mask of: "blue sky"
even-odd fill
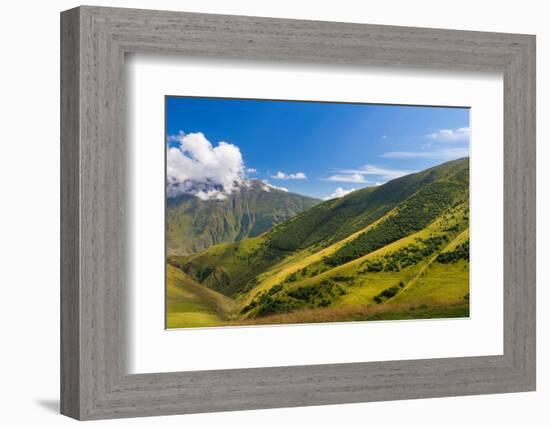
[[[379,184],[399,176],[468,155],[469,139],[469,108],[457,108],[358,104],[176,97],[166,97],[166,133],[169,149],[168,170],[170,179],[199,181],[207,179],[222,185],[236,174],[249,178],[258,179],[296,193],[322,198],[341,195],[351,190]]]

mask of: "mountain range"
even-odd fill
[[[260,181],[253,189],[240,191],[221,203],[183,198],[168,205],[167,222],[169,255],[167,261],[167,328],[211,326],[447,317],[467,317],[469,313],[469,158],[463,158],[390,181],[384,185],[357,190],[343,197],[324,202],[274,190],[259,192]],[[193,245],[186,243],[185,236],[193,236]]]
[[[191,194],[183,194],[177,197],[167,199],[166,216],[166,237],[168,254],[187,255],[198,252],[216,244],[236,242],[249,237],[255,237],[269,230],[275,225],[288,219],[320,202],[318,199],[287,192],[258,180],[249,180],[240,185],[223,199],[215,199],[203,200]]]

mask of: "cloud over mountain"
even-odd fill
[[[280,186],[276,186],[270,183],[266,180],[264,180],[260,181],[264,184],[263,190],[269,192],[271,188],[272,189],[279,190],[285,192],[289,192],[288,188]]]
[[[182,194],[192,194],[204,200],[211,199],[223,199],[235,189],[244,179],[245,170],[243,158],[239,148],[232,144],[221,141],[215,147],[201,132],[185,134],[183,133],[167,138],[170,143],[167,153],[167,191],[168,197],[175,197]]]
[[[356,190],[354,188],[347,190],[346,190],[340,187],[339,186],[336,190],[327,196],[323,198],[323,200],[327,200],[335,198],[340,198]]]
[[[355,183],[365,183],[370,182],[365,178],[368,176],[374,177],[379,181],[383,181],[383,182],[403,176],[415,172],[411,170],[396,169],[374,166],[368,164],[355,169],[336,169],[334,174],[324,178],[325,181]]]

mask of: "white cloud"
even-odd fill
[[[270,177],[274,179],[285,180],[302,180],[307,179],[307,176],[302,172],[293,173],[289,174],[279,171],[275,174]]]
[[[184,132],[180,131],[177,135],[168,135],[166,138],[166,142],[179,142],[180,138],[184,136]]]
[[[340,198],[356,190],[354,188],[347,190],[346,190],[340,187],[339,187],[335,190],[329,195],[323,198],[323,200],[327,200],[336,198]]]
[[[271,184],[266,180],[262,180],[262,181],[264,184],[263,190],[267,192],[270,192],[271,189],[279,190],[280,191],[289,192],[288,188],[279,186],[276,186]]]
[[[415,172],[414,170],[394,169],[385,167],[381,167],[368,164],[355,169],[336,169],[336,173],[324,179],[325,181],[355,183],[368,183],[369,181],[364,177],[369,176],[376,177],[378,181],[384,182],[393,179]]]
[[[182,133],[169,137],[172,145],[167,152],[167,175],[168,185],[167,192],[169,197],[174,197],[183,194],[192,194],[204,200],[213,199],[222,199],[233,191],[237,185],[244,181],[244,163],[239,147],[226,142],[219,142],[217,146],[213,146],[201,132],[186,134]]]
[[[251,173],[252,174],[257,172],[257,169],[255,168],[247,168],[246,171],[247,173]]]
[[[360,183],[367,183],[367,182],[362,174],[358,173],[339,173],[327,177],[323,180],[334,182]]]
[[[423,158],[429,158],[449,160],[469,156],[469,151],[468,147],[462,147],[460,148],[452,148],[440,149],[425,151],[396,151],[383,153],[380,157],[398,159]]]
[[[470,127],[463,127],[456,129],[442,129],[430,134],[425,135],[428,139],[445,142],[464,142],[469,140],[470,132]]]
[[[205,190],[199,190],[193,193],[192,194],[202,200],[222,200],[226,199],[227,195],[222,191],[214,189],[210,189],[212,190],[203,191]]]
[[[468,144],[470,136],[470,127],[463,127],[455,129],[442,129],[424,136],[430,141],[421,145],[419,151],[392,151],[381,154],[381,157],[396,159],[407,159],[422,158],[444,160],[450,160],[469,156],[469,151]],[[440,143],[453,143],[453,145],[441,145]]]
[[[351,174],[370,175],[379,177],[383,180],[390,180],[416,172],[414,170],[396,169],[389,168],[385,167],[381,167],[368,164],[356,169],[343,169],[339,171],[341,172]]]

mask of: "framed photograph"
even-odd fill
[[[61,413],[79,419],[98,419],[526,391],[535,390],[535,36],[94,7],[84,6],[61,13],[61,158],[62,164]]]
[[[469,108],[459,108],[244,99],[165,97],[167,151],[166,156],[166,325],[168,329],[201,327],[288,324],[410,319],[468,318],[470,313],[469,192]],[[230,138],[212,143],[207,137],[226,134]],[[377,165],[364,162],[376,158]]]

